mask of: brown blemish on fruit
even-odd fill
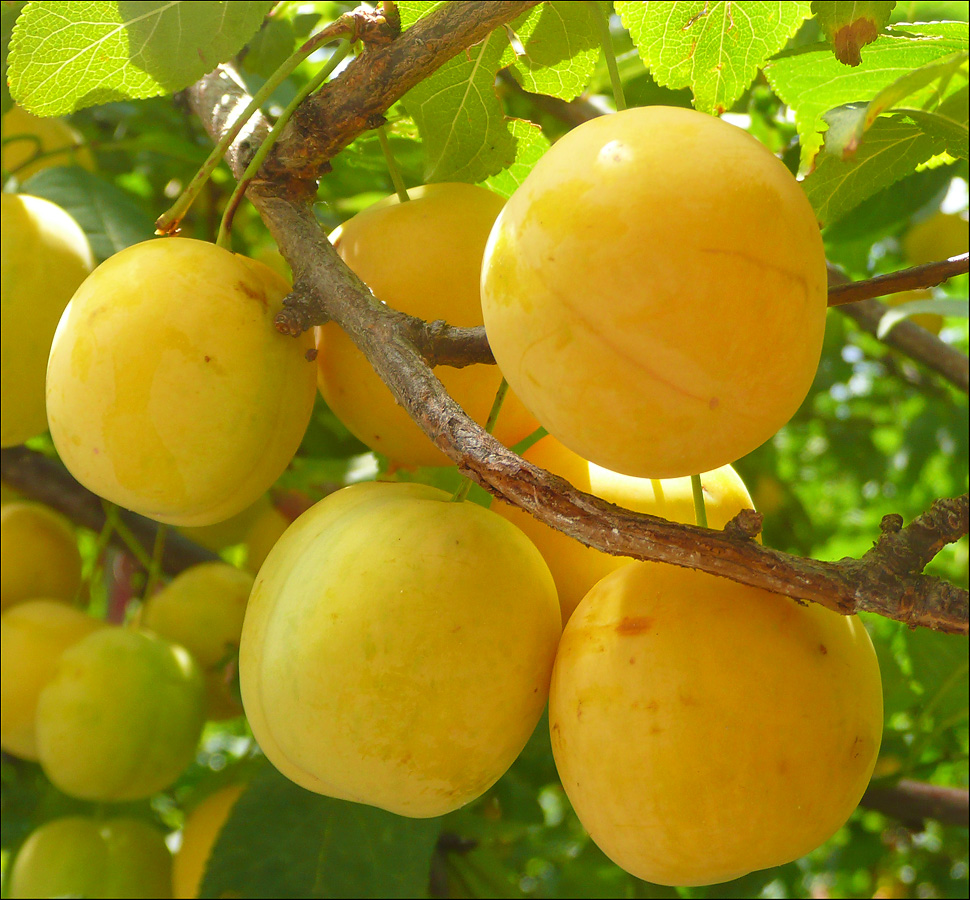
[[[631,665],[635,664],[635,657],[630,657],[629,662],[630,666]]]
[[[819,646],[819,652],[823,655],[827,655],[828,651],[826,646],[825,645],[820,643]]]
[[[653,621],[652,617],[640,616],[638,617],[624,617],[616,627],[617,633],[624,635],[633,635],[641,633],[649,629]]]
[[[577,718],[578,720],[582,718],[582,701],[577,702],[577,712],[576,710]]]
[[[312,348],[307,350],[305,354],[305,358],[308,362],[312,362],[316,360],[318,352],[315,348]]]
[[[204,361],[207,363],[211,361],[211,357],[208,355],[204,355]]]
[[[243,281],[241,280],[236,283],[236,287],[247,296],[261,303],[264,308],[268,308],[268,303],[264,292],[260,290],[255,290]]]
[[[712,397],[709,401],[708,405],[711,410],[716,409],[719,405],[720,400],[716,397]]]
[[[698,699],[680,690],[678,697],[681,703],[685,706],[692,707],[701,705]]]
[[[657,735],[662,733],[662,729],[658,726],[655,725],[650,728],[650,735]]]

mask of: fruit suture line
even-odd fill
[[[448,395],[411,338],[417,322],[381,304],[341,259],[319,226],[313,212],[314,184],[256,180],[248,193],[294,270],[295,285],[280,323],[281,330],[299,333],[307,322],[331,318],[349,334],[413,418],[460,470],[491,492],[527,510],[544,523],[604,552],[698,569],[739,582],[819,604],[844,614],[866,610],[908,623],[953,633],[968,634],[968,593],[940,579],[917,574],[943,545],[957,540],[968,532],[968,496],[940,501],[906,528],[890,527],[864,558],[831,563],[797,557],[760,546],[752,539],[761,525],[758,516],[741,516],[721,532],[667,522],[656,517],[628,512],[587,494],[518,457],[474,423]],[[189,89],[189,101],[211,135],[219,135],[238,104],[249,100],[226,68],[222,66]],[[226,157],[237,175],[245,168],[244,151],[234,146]]]

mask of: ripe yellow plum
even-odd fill
[[[305,359],[311,336],[294,339],[276,332],[273,321],[289,288],[284,280],[261,264],[202,241],[167,237],[128,247],[99,266],[77,291],[57,327],[48,367],[47,406],[51,433],[62,460],[81,483],[108,500],[166,523],[199,526],[224,520],[253,503],[287,467],[308,425],[315,393],[314,366]]]
[[[176,900],[192,900],[198,896],[212,849],[236,802],[245,789],[245,785],[232,785],[212,793],[190,812],[182,832],[182,843],[174,858],[172,878],[173,882],[173,894]]]
[[[255,502],[238,513],[223,521],[203,526],[191,527],[183,527],[178,530],[191,540],[217,553],[227,548],[243,542],[251,526],[272,504],[268,494],[261,494]]]
[[[194,566],[182,572],[160,591],[146,601],[141,614],[141,625],[155,633],[188,649],[203,669],[206,682],[209,718],[222,719],[242,714],[242,707],[232,693],[230,676],[235,670],[234,656],[238,649],[246,606],[253,583],[253,575],[226,563],[212,562]]]
[[[415,817],[439,816],[477,798],[505,772],[530,737],[545,704],[550,672],[561,628],[554,582],[540,554],[523,533],[494,513],[468,502],[454,503],[448,493],[420,484],[365,483],[344,488],[314,506],[289,527],[261,567],[246,613],[240,652],[240,678],[244,705],[255,737],[271,762],[287,777],[310,790]]]
[[[428,321],[442,319],[453,325],[470,327],[483,325],[479,284],[483,252],[490,230],[504,203],[504,198],[478,186],[456,183],[440,183],[409,190],[411,200],[401,204],[396,196],[382,201],[347,221],[330,237],[341,257],[384,304]],[[355,345],[337,325],[331,323],[317,329],[319,390],[332,410],[358,439],[398,464],[439,466],[451,464],[397,402]],[[436,372],[451,396],[478,422],[484,425],[503,375],[493,366],[471,366],[460,369],[439,366]],[[509,446],[531,433],[538,425],[511,392],[506,398],[493,434]]]
[[[4,610],[13,605],[34,598],[54,599],[69,603],[73,601],[81,584],[82,563],[73,528],[66,518],[40,503],[14,501],[4,505],[0,511],[0,607]]]
[[[920,289],[885,296],[880,300],[890,307],[895,307],[906,303],[929,300],[933,299],[933,291],[926,289]],[[938,335],[943,325],[943,316],[933,313],[918,313],[909,317],[908,321]]]
[[[52,202],[34,196],[3,193],[0,197],[0,224],[3,234],[0,256],[0,299],[2,303],[2,327],[0,331],[0,351],[2,355],[2,377],[0,391],[0,447],[14,446],[46,430],[45,377],[49,353],[59,318],[74,292],[92,270],[94,261],[86,236],[78,224],[68,213]]]
[[[70,125],[58,118],[36,116],[19,106],[15,105],[3,116],[3,131],[5,140],[2,151],[3,170],[15,174],[20,183],[46,167],[77,165],[92,172],[96,166],[88,148],[83,145],[82,138]]]
[[[40,693],[53,676],[60,656],[66,649],[97,629],[105,627],[104,623],[60,602],[38,599],[18,604],[0,616],[0,674],[0,748],[21,758],[37,760],[35,723],[37,703]]]
[[[78,798],[105,802],[135,800],[147,797],[171,784],[192,760],[205,718],[205,688],[201,671],[187,650],[161,638],[126,628],[98,629],[63,652],[53,677],[41,692],[37,708],[36,729],[39,762],[50,780],[62,791]]]
[[[878,755],[883,722],[880,672],[872,644],[860,620],[696,571],[658,563],[633,562],[606,577],[592,589],[566,625],[556,661],[550,696],[550,724],[553,752],[564,789],[591,838],[617,864],[638,877],[654,883],[686,886],[721,882],[796,859],[823,843],[844,823],[863,795]]]
[[[264,510],[252,523],[245,538],[245,544],[247,552],[246,568],[253,573],[257,572],[273,547],[292,522],[275,506],[271,505],[268,509]]]
[[[671,479],[642,479],[613,472],[582,459],[551,435],[546,435],[524,453],[525,459],[567,480],[579,489],[622,507],[683,523],[696,524],[690,477]],[[630,562],[630,557],[613,556],[588,547],[563,533],[547,526],[522,509],[497,500],[491,508],[519,527],[540,550],[556,582],[564,624],[592,586],[615,569]],[[722,528],[742,509],[754,507],[745,485],[731,466],[724,467],[701,475],[709,528]]]
[[[168,898],[172,896],[172,859],[162,833],[150,823],[135,818],[113,818],[105,820],[75,816],[49,821],[35,830],[20,849],[10,872],[9,897],[16,898],[74,897],[123,898]]]
[[[593,119],[570,131],[544,155],[510,199],[492,229],[482,268],[482,305],[490,345],[512,388],[547,430],[580,456],[620,473],[649,478],[679,477],[719,468],[756,448],[788,421],[808,392],[820,357],[827,301],[824,250],[814,214],[800,186],[781,162],[747,132],[697,111],[647,106]]]

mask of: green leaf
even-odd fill
[[[2,53],[2,84],[0,84],[0,114],[5,114],[13,105],[13,100],[10,95],[8,84],[8,64],[7,60],[9,45],[15,22],[25,4],[21,2],[10,3],[4,2],[0,8],[0,53]]]
[[[970,105],[970,93],[965,85],[960,91],[954,94],[937,109],[933,111],[906,109],[899,110],[915,122],[926,134],[939,137],[944,141],[946,152],[955,158],[968,159],[968,105]]]
[[[957,23],[936,23],[895,28],[891,34],[883,35],[868,48],[863,64],[853,69],[846,68],[833,57],[827,45],[817,44],[781,54],[765,67],[766,77],[778,97],[796,112],[795,121],[801,144],[801,172],[808,172],[823,141],[822,134],[825,128],[824,114],[833,109],[851,103],[869,103],[883,90],[919,67],[931,64],[950,55],[967,49],[967,26]]]
[[[237,896],[255,898],[337,898],[341,897],[386,898],[426,896],[431,859],[440,829],[440,819],[407,819],[375,808],[317,795],[295,785],[267,764],[236,803],[213,848],[200,891],[203,897]]]
[[[406,29],[412,25],[419,19],[423,18],[436,9],[444,5],[447,0],[403,0],[397,4],[401,20],[402,29]]]
[[[117,2],[70,0],[31,0],[16,23],[11,44],[9,81],[12,96],[30,111],[45,116],[63,115],[84,107],[113,101],[151,97],[181,90],[238,52],[255,32],[273,4],[272,0],[211,0],[192,2],[185,0],[124,0]]]
[[[954,115],[963,117],[964,121],[961,133],[961,123],[948,116],[939,116],[929,107],[938,105],[940,99],[961,85],[966,88],[966,64],[969,53],[962,51],[911,71],[883,89],[867,104],[851,104],[826,113],[823,117],[829,127],[825,137],[825,152],[845,158],[855,152],[866,131],[881,114],[900,108],[900,102],[905,99],[911,100],[908,106],[914,106],[926,97],[923,109],[915,109],[910,116],[918,124],[925,119],[928,127],[923,129],[933,131],[936,118],[942,119],[935,130],[943,130],[957,147],[966,142],[966,99],[951,111]],[[933,85],[933,90],[929,92],[921,90]]]
[[[804,180],[803,186],[821,224],[825,225],[836,221],[864,200],[887,186],[912,173],[915,169],[946,149],[943,141],[927,134],[901,116],[881,117],[869,131],[865,141],[851,160],[843,160],[830,155],[822,156],[814,172]]]
[[[22,187],[23,192],[50,200],[65,209],[81,226],[88,238],[95,257],[100,261],[133,244],[150,239],[154,234],[154,224],[151,216],[135,204],[126,193],[109,182],[79,167],[53,167],[42,170],[27,180]]]
[[[527,91],[555,96],[567,101],[575,98],[585,89],[595,68],[600,51],[596,18],[601,13],[594,4],[587,2],[566,2],[556,0],[539,5],[513,27],[521,47],[508,47],[502,65],[510,65],[520,84]]]
[[[705,112],[720,113],[728,110],[755,78],[759,67],[773,54],[783,47],[810,12],[808,2],[693,2],[645,3],[632,0],[619,0],[614,5],[634,41],[643,60],[659,84],[674,89],[690,87],[694,94],[696,108]]]
[[[811,7],[820,28],[834,48],[836,58],[845,65],[856,66],[861,64],[861,48],[875,41],[881,31],[889,22],[891,13],[897,2],[881,0],[859,0],[831,2],[820,2],[813,0]]]
[[[550,143],[543,133],[541,127],[521,119],[510,119],[510,128],[517,146],[515,159],[511,166],[501,172],[486,179],[484,183],[486,187],[508,198],[522,182],[545,152],[549,149]]]
[[[503,30],[497,28],[482,42],[457,55],[406,94],[402,102],[421,133],[426,155],[425,181],[456,181],[479,182],[511,164],[515,158],[516,143],[493,85],[509,40]]]

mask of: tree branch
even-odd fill
[[[618,508],[521,459],[484,431],[453,401],[429,367],[427,358],[443,361],[434,341],[422,351],[412,335],[424,324],[382,305],[340,258],[318,224],[312,209],[315,191],[294,191],[291,182],[262,179],[250,185],[249,195],[295,272],[295,286],[277,323],[281,330],[297,334],[304,329],[308,312],[333,320],[348,333],[400,402],[431,439],[468,476],[494,494],[524,508],[545,523],[603,552],[694,568],[802,600],[811,600],[846,615],[865,609],[905,622],[963,635],[968,633],[968,593],[937,578],[913,573],[910,566],[927,553],[924,523],[888,533],[864,559],[830,563],[796,557],[755,543],[749,515],[722,532],[679,524]],[[224,70],[217,70],[188,90],[191,104],[213,136],[229,105],[248,102],[244,94]],[[940,530],[937,540],[948,542],[966,533],[967,497],[935,503],[926,522]],[[430,330],[453,340],[455,334],[436,323]]]
[[[485,39],[493,30],[538,5],[539,0],[493,0],[483,1],[453,0],[418,21],[394,41],[382,46],[368,46],[339,77],[331,81],[299,108],[263,167],[263,175],[270,180],[281,179],[314,180],[334,156],[362,133],[383,124],[385,112],[409,90],[460,52]]]
[[[970,795],[965,788],[944,787],[906,779],[890,787],[869,787],[859,804],[899,820],[905,825],[921,830],[924,818],[934,819],[944,824],[966,827],[970,810]]]
[[[830,286],[828,294],[828,306],[833,307],[907,291],[928,288],[938,285],[952,277],[967,273],[970,268],[967,253],[949,259],[909,268],[886,274],[862,281]]]
[[[106,519],[102,498],[83,487],[58,463],[22,446],[3,449],[0,453],[0,475],[4,483],[30,497],[59,511],[77,525],[99,532],[103,529]],[[173,576],[193,565],[220,559],[217,555],[189,540],[174,530],[169,530],[166,535],[162,563],[163,571]],[[120,518],[150,555],[159,526],[157,522],[125,510],[119,510]],[[126,544],[115,534],[110,543],[126,551]]]

